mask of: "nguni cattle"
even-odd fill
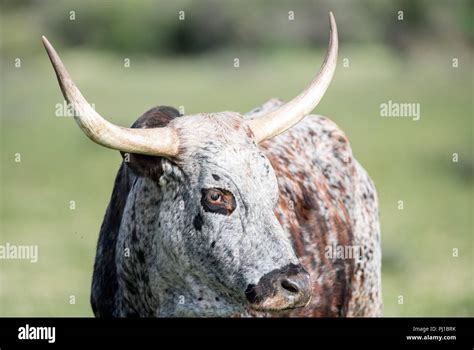
[[[331,82],[337,63],[338,38],[335,20],[331,12],[329,47],[322,68],[305,90],[286,104],[274,98],[245,115],[234,112],[203,113],[181,116],[175,108],[155,107],[146,112],[129,128],[119,127],[105,120],[91,107],[74,83],[52,45],[42,37],[65,99],[74,107],[76,123],[88,137],[98,144],[121,152],[124,159],[118,173],[99,236],[92,284],[91,303],[95,315],[100,317],[239,316],[379,316],[382,310],[380,273],[381,265],[380,234],[376,191],[368,174],[354,158],[347,138],[337,125],[325,117],[309,114],[318,104]],[[328,247],[359,247],[362,254],[356,257],[329,253]]]

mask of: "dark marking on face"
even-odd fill
[[[137,253],[137,257],[140,263],[143,264],[145,263],[145,259],[144,252],[142,250],[138,250]]]
[[[224,189],[216,188],[210,188],[208,189],[202,189],[201,192],[202,196],[201,200],[201,204],[203,208],[206,212],[219,213],[217,214],[227,215],[227,216],[232,214],[236,207],[236,202],[234,197],[232,193]]]
[[[202,218],[200,214],[198,214],[194,219],[193,224],[195,229],[199,231],[201,231],[203,223]]]
[[[138,242],[138,237],[135,225],[132,230],[132,234],[131,236],[132,242],[136,242],[134,243]]]
[[[212,174],[212,178],[213,176],[214,180],[219,181],[220,179],[220,177],[216,174]]]

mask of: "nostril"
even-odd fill
[[[297,294],[300,292],[300,288],[299,287],[295,282],[285,278],[281,282],[281,287],[285,290],[293,294]]]
[[[245,291],[245,295],[247,299],[250,303],[256,303],[260,300],[259,299],[257,291],[257,286],[253,284],[249,284],[246,289]]]

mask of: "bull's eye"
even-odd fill
[[[201,204],[205,211],[215,213],[226,215],[230,215],[235,209],[236,205],[235,199],[232,193],[224,189],[216,188],[209,188],[207,189],[202,189],[201,192],[202,193]]]
[[[221,202],[223,198],[221,194],[218,192],[214,190],[209,192],[210,194],[208,196],[210,200],[211,201],[216,203]]]

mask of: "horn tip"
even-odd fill
[[[48,52],[48,54],[51,50],[52,46],[48,39],[44,35],[40,38],[42,38],[42,41],[43,45]]]
[[[336,38],[332,39],[334,40],[337,40],[337,29],[336,21],[334,15],[332,11],[329,12],[330,31],[330,37],[335,36]]]

